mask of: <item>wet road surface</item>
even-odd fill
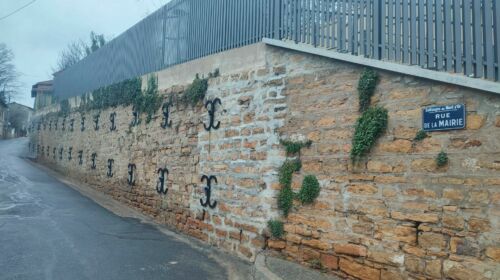
[[[135,219],[119,217],[37,168],[22,157],[27,150],[28,139],[0,141],[0,279],[69,279],[73,280],[86,279],[227,279],[225,270],[213,260],[186,244],[163,234],[154,227],[143,223]]]

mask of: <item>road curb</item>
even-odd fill
[[[261,253],[257,255],[254,266],[255,271],[254,275],[254,279],[257,280],[281,280],[283,279],[274,273],[267,267],[266,262],[266,258],[267,256],[263,253]]]

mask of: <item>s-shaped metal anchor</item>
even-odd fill
[[[167,194],[168,190],[169,189],[165,187],[165,180],[166,178],[165,173],[168,177],[169,172],[167,168],[159,168],[157,174],[158,172],[159,176],[156,187],[156,190],[158,194]]]
[[[131,124],[131,126],[137,126],[139,123],[139,114],[138,112],[134,107],[132,113],[133,118]]]
[[[91,165],[91,169],[94,170],[96,169],[96,160],[97,154],[95,153],[94,152],[91,156],[91,161],[92,161]]]
[[[85,129],[85,116],[81,116],[81,123],[80,121],[81,127],[81,128],[82,133]]]
[[[82,165],[83,163],[83,151],[81,150],[79,151],[78,152],[79,163],[77,164]]]
[[[99,130],[99,122],[100,114],[96,114],[95,116],[94,114],[94,119],[93,119],[95,124],[94,127],[95,131]]]
[[[128,176],[127,181],[130,186],[136,185],[135,184],[135,179],[134,170],[136,170],[136,165],[134,164],[129,164],[128,167]]]
[[[116,116],[116,112],[114,112],[110,114],[110,123],[111,121],[110,131],[115,131],[116,129],[115,120]]]
[[[113,171],[112,171],[114,160],[112,159],[108,159],[108,164],[107,169],[108,167],[107,176],[107,177],[111,177],[109,178],[113,177]]]
[[[205,202],[203,202],[203,199],[200,199],[200,202],[203,207],[207,207],[208,206],[213,209],[214,208],[216,207],[217,203],[217,201],[215,201],[211,202],[211,187],[212,181],[216,181],[214,182],[218,184],[217,179],[215,176],[209,176],[203,175],[201,179],[201,182],[207,181],[207,186],[205,186],[204,190],[206,198]]]
[[[167,128],[171,127],[172,123],[171,119],[169,122],[170,106],[171,108],[172,104],[171,102],[166,102],[168,103],[164,103],[162,107],[163,117],[163,121],[161,125],[162,128]]]
[[[212,129],[218,129],[220,126],[220,121],[218,121],[216,125],[214,125],[215,121],[215,115],[217,102],[220,106],[221,105],[221,101],[219,98],[215,98],[215,99],[210,101],[210,100],[206,102],[205,107],[208,111],[210,119],[209,121],[209,125],[207,126],[205,123],[204,126],[205,130],[209,131]],[[210,109],[209,107],[210,105]]]

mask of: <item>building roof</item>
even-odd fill
[[[47,80],[49,81],[45,81],[39,82],[32,86],[31,96],[35,98],[38,93],[46,93],[50,92],[50,94],[53,90],[53,80]]]
[[[20,106],[24,108],[25,109],[27,109],[33,111],[33,108],[30,107],[22,104],[20,104],[16,102],[12,102],[8,104],[9,107],[13,107],[11,106],[15,107]]]

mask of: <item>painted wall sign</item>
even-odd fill
[[[464,104],[456,104],[458,105],[436,106],[430,107],[423,109],[423,131],[434,131],[451,130],[464,129],[466,124],[466,112]]]

